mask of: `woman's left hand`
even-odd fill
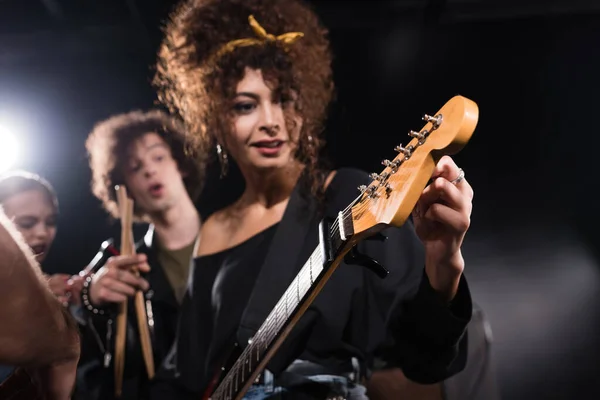
[[[472,208],[473,190],[469,184],[464,178],[464,174],[449,156],[444,156],[439,161],[431,176],[432,182],[423,191],[413,212],[413,218],[417,235],[423,243],[425,248],[425,266],[427,275],[432,286],[445,300],[450,301],[457,292],[459,280],[464,268],[464,261],[461,251],[462,242],[469,227]]]

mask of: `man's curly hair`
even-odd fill
[[[246,67],[260,69],[267,83],[281,99],[296,97],[294,113],[302,118],[302,126],[297,145],[296,158],[306,165],[313,192],[318,192],[324,175],[318,156],[324,143],[322,132],[334,89],[328,32],[308,5],[299,0],[185,0],[174,9],[165,27],[165,36],[159,50],[156,74],[153,81],[161,101],[174,113],[178,113],[186,123],[197,156],[202,165],[206,165],[218,139],[223,146],[222,136],[231,130],[232,113],[230,103],[235,94],[237,83],[243,78]],[[214,57],[222,46],[233,40],[257,37],[247,20],[251,14],[268,33],[276,36],[287,32],[301,32],[305,35],[291,44],[283,45],[277,41],[268,41],[263,44],[237,48],[218,57]],[[294,128],[294,119],[289,110],[284,111],[289,132]]]
[[[118,114],[98,123],[89,135],[85,144],[89,157],[89,163],[92,173],[92,179],[91,186],[93,194],[102,202],[104,207],[112,217],[119,218],[119,211],[116,196],[115,185],[124,184],[124,174],[131,144],[136,140],[148,133],[156,133],[169,145],[173,157],[184,176],[184,183],[190,197],[194,202],[200,193],[203,176],[202,170],[196,160],[187,156],[186,147],[187,143],[185,131],[182,123],[161,110],[153,110],[146,112],[136,110],[128,113]],[[135,215],[138,219],[144,219],[145,215],[136,207],[134,211]]]

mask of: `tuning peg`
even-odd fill
[[[366,194],[368,197],[373,198],[379,197],[379,194],[377,193],[376,192],[379,186],[375,185],[376,186],[373,186],[362,185],[358,187],[358,189],[361,193],[362,194]]]
[[[382,161],[382,165],[391,168],[391,172],[392,174],[396,172],[399,166],[402,164],[403,160],[401,159],[399,159],[393,162],[387,159]]]
[[[370,176],[373,180],[381,182],[385,181],[389,176],[389,174],[384,172],[385,173],[380,174],[374,173],[370,174]]]
[[[412,131],[409,131],[408,135],[414,138],[418,138],[416,139],[421,140],[424,138],[424,134],[423,133],[411,130]]]
[[[411,150],[407,148],[405,148],[400,145],[398,146],[396,146],[394,150],[400,153],[402,153],[406,155],[406,156],[410,156],[411,154]]]
[[[442,122],[442,117],[441,115],[431,116],[427,114],[425,114],[422,119],[425,121],[432,123],[435,127],[438,127]]]

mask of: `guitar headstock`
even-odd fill
[[[408,219],[422,192],[426,186],[439,159],[445,155],[453,155],[460,151],[470,139],[478,121],[479,111],[476,103],[462,96],[456,96],[450,99],[434,116],[426,115],[422,118],[427,122],[420,131],[410,131],[409,135],[413,139],[405,146],[396,146],[395,151],[399,154],[392,160],[385,160],[381,163],[386,167],[379,173],[372,174],[372,183],[359,188],[362,194],[351,209],[354,236],[363,236],[388,225],[401,226]]]

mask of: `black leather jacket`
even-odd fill
[[[83,306],[83,316],[86,322],[81,328],[85,354],[85,362],[80,364],[78,375],[78,390],[80,398],[109,400],[114,398],[114,379],[113,360],[116,308],[105,309],[105,315],[96,314]],[[150,283],[150,290],[145,293],[148,324],[152,342],[155,368],[158,368],[170,349],[176,334],[179,306],[173,291],[161,266],[157,261],[153,226],[150,226],[143,239],[136,244],[136,252],[147,254],[150,272],[142,275]],[[128,302],[125,366],[123,378],[123,391],[120,399],[148,399],[149,386],[142,355],[136,315],[132,300]],[[107,261],[112,256],[119,254],[111,239],[103,242],[100,249],[91,262],[90,267],[93,273],[97,272]]]

